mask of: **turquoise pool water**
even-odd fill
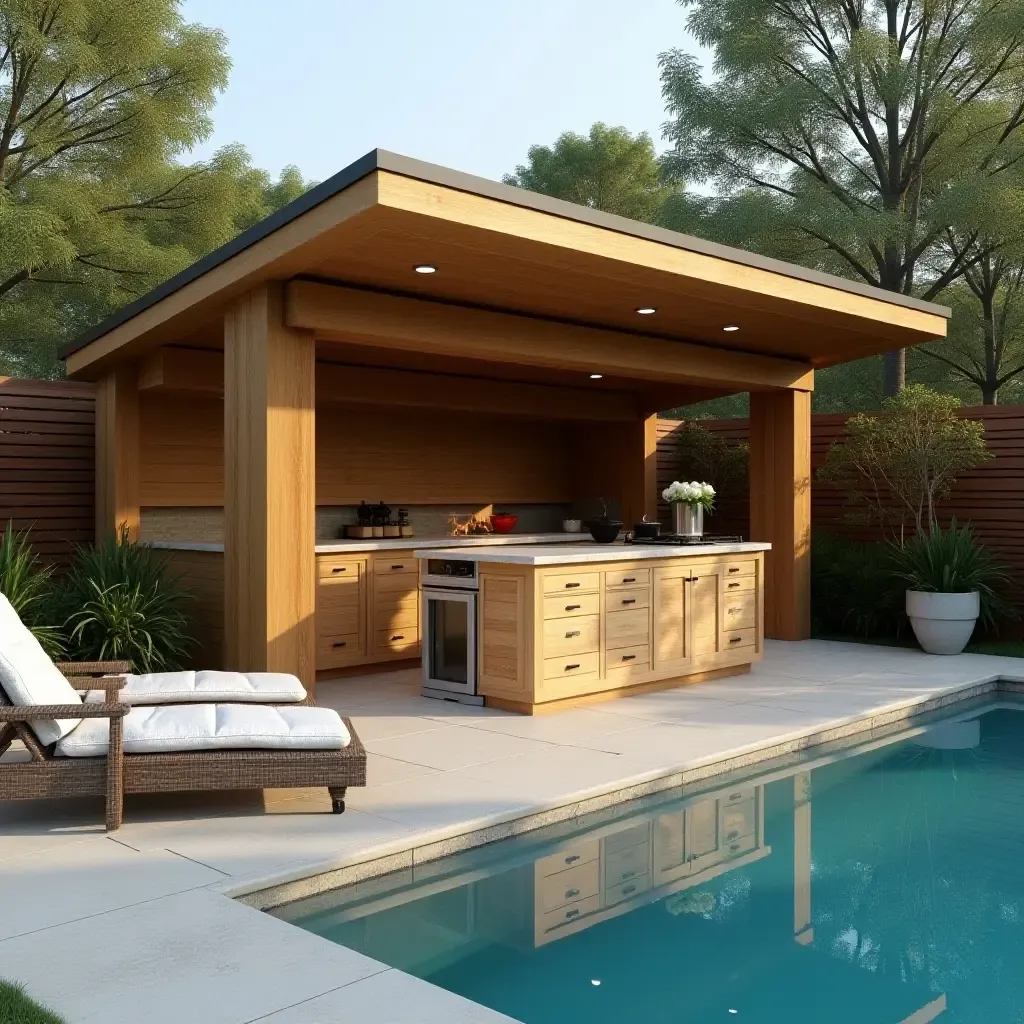
[[[999,705],[967,719],[937,723],[911,733],[793,764],[632,813],[624,807],[582,827],[565,825],[423,867],[418,878],[403,872],[282,908],[277,916],[530,1024],[662,1024],[745,1021],[763,1024],[925,1024],[1014,1024],[1024,1019],[1024,712]]]

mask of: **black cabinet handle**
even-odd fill
[[[729,643],[732,644],[738,643],[742,641],[743,637],[732,637],[734,638],[730,638]]]
[[[579,630],[575,630],[573,631],[569,631],[565,633],[565,638],[570,638],[575,637],[580,635],[581,631]]]
[[[726,841],[731,841],[737,838],[739,834],[737,830],[733,830],[725,836]]]
[[[627,605],[636,604],[636,599],[623,599],[620,604]]]
[[[701,578],[697,576],[696,576],[689,578],[689,582],[696,582]]]
[[[336,567],[332,569],[332,573],[341,573],[347,571],[347,567]]]
[[[580,668],[580,663],[575,663],[573,664],[568,664],[565,666],[565,670],[568,671],[574,670]]]
[[[581,608],[581,605],[577,604],[573,604],[569,605],[566,605],[564,610],[567,611],[577,610]]]
[[[570,899],[579,896],[580,890],[575,888],[567,890],[564,895],[566,899]]]
[[[570,919],[578,916],[580,912],[579,909],[572,909],[565,914],[565,919]]]
[[[729,852],[733,853],[737,852],[740,848],[741,844],[737,843],[733,843],[729,848]]]
[[[568,865],[574,863],[580,859],[579,855],[571,855],[564,858],[564,862]]]
[[[621,660],[626,661],[634,660],[637,656],[633,654],[629,654],[627,655],[623,655]]]
[[[623,578],[622,583],[632,583],[636,582],[636,578],[634,577],[630,577],[628,578]]]
[[[390,569],[395,570],[404,569],[404,564],[392,564]]]
[[[566,583],[565,586],[566,589],[571,589],[580,587],[581,584],[578,582],[574,582],[570,583]]]
[[[626,896],[630,895],[636,891],[636,886],[632,885],[627,887],[622,890],[622,895]]]
[[[636,871],[629,871],[621,874],[619,879],[622,881],[626,881],[636,876]]]
[[[335,642],[331,645],[335,648],[338,648],[347,646],[347,642]]]
[[[727,588],[732,589],[737,588],[741,585],[737,582],[735,583],[729,583]]]
[[[394,635],[390,638],[392,642],[393,641],[401,640],[405,639],[405,635]]]
[[[738,567],[731,567],[727,570],[730,574],[734,573],[738,573],[740,571]]]

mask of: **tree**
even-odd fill
[[[1024,4],[1010,0],[700,0],[678,0],[691,11],[688,23],[697,40],[715,51],[715,80],[704,82],[696,57],[675,49],[660,55],[663,90],[672,119],[665,129],[675,148],[666,161],[687,180],[714,183],[725,200],[720,213],[756,246],[903,294],[935,298],[979,258],[976,244],[1004,216],[1024,138]],[[904,384],[905,354],[891,352],[885,361],[885,391],[892,395]],[[951,252],[938,246],[951,225],[970,243]]]
[[[208,165],[179,166],[174,160],[207,135],[214,94],[225,85],[229,65],[222,33],[184,22],[175,0],[0,0],[0,339],[9,364],[54,370],[53,350],[59,335],[93,320],[158,283],[231,234],[242,211],[223,202],[239,169],[239,151],[224,151]]]
[[[528,149],[528,164],[516,166],[515,173],[503,176],[504,183],[644,222],[658,222],[672,206],[682,201],[682,185],[667,177],[649,136],[645,132],[634,136],[624,127],[609,127],[599,122],[594,124],[586,137],[570,132],[561,134],[552,147],[536,145]]]

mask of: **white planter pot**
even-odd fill
[[[905,608],[915,635],[924,652],[939,655],[952,655],[961,653],[970,639],[981,610],[978,592],[958,593],[947,593],[907,591]]]

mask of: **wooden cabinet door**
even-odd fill
[[[707,799],[686,809],[686,824],[685,828],[687,851],[687,859],[691,872],[695,873],[705,869],[722,859],[722,838],[719,799]]]
[[[691,658],[688,612],[689,606],[690,570],[685,564],[655,569],[653,624],[654,628],[653,649],[655,668],[658,672],[668,671],[683,674],[689,670]]]
[[[722,617],[722,566],[713,564],[696,564],[691,567],[691,574],[688,592],[691,656],[696,661],[719,653],[723,628]]]
[[[318,586],[317,595],[317,670],[324,670],[365,663],[367,656],[367,559],[340,558],[336,556],[318,556],[317,561]]]
[[[685,834],[685,810],[659,816],[654,823],[653,834],[653,859],[654,879],[655,885],[662,885],[678,880],[691,872],[687,857]]]

